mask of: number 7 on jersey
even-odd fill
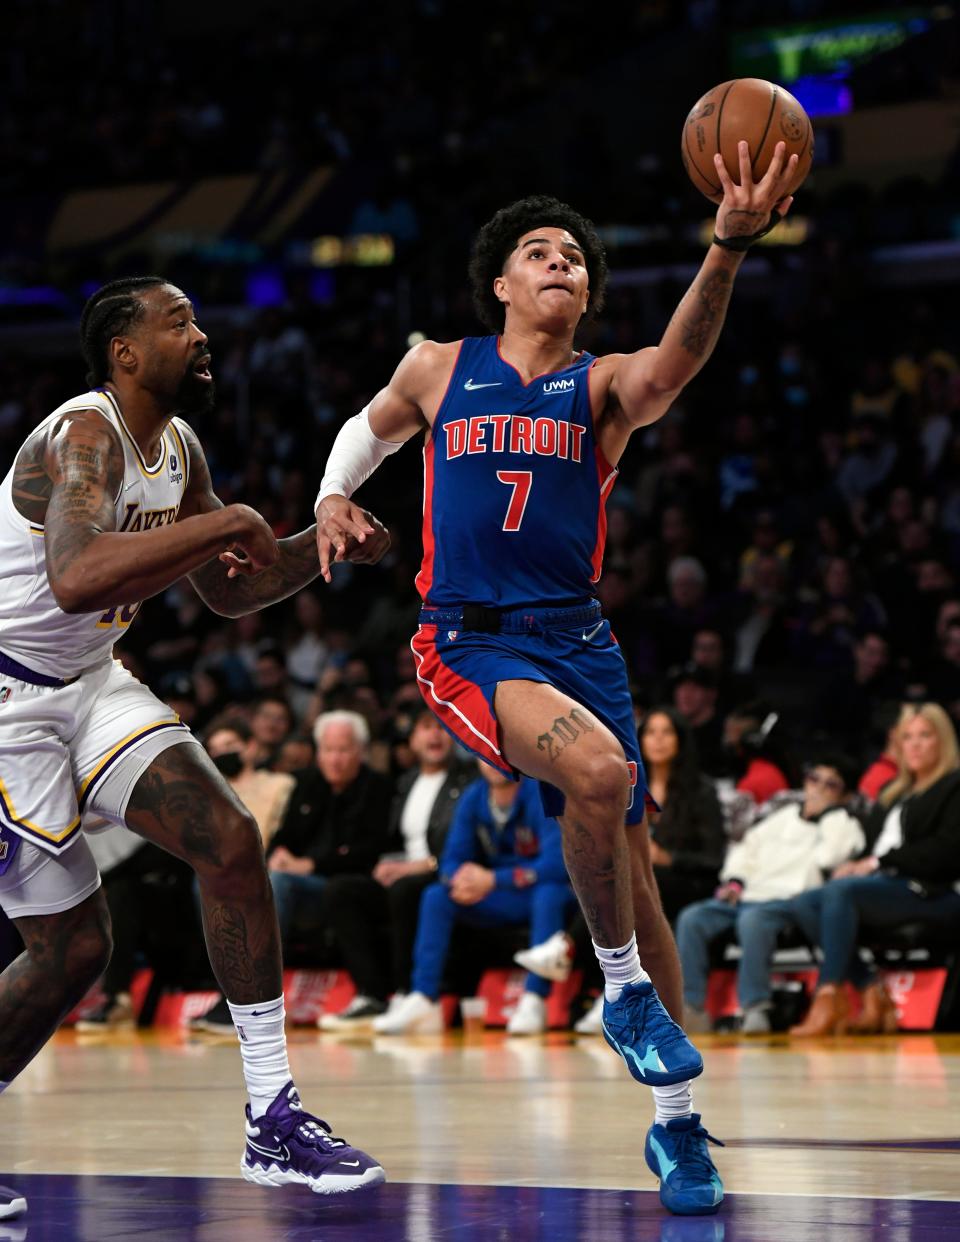
[[[532,471],[504,471],[497,471],[497,480],[513,488],[502,528],[504,532],[514,532],[519,531],[523,518],[532,483]]]

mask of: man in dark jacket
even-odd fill
[[[472,782],[460,799],[439,865],[437,880],[423,892],[413,959],[412,990],[390,1012],[373,1020],[373,1029],[383,1035],[442,1029],[442,1019],[438,997],[451,936],[458,921],[480,928],[529,924],[533,943],[540,943],[561,929],[574,899],[562,855],[559,825],[545,817],[536,782],[525,778],[518,783],[499,770],[480,761],[481,780]],[[534,1034],[546,1029],[545,998],[551,986],[547,980],[528,974],[526,989],[507,1027],[508,1034]]]
[[[322,1015],[319,1024],[325,1030],[361,1029],[386,1010],[389,992],[408,992],[421,894],[435,880],[449,826],[463,788],[474,779],[473,767],[455,762],[453,740],[430,710],[424,708],[415,720],[408,743],[418,765],[400,779],[393,801],[388,828],[387,852],[377,863],[372,874],[335,875],[325,889],[326,917],[340,947],[358,993],[342,1013]]]
[[[285,947],[292,932],[308,932],[325,924],[323,894],[333,876],[351,874],[370,874],[386,847],[391,786],[387,778],[371,770],[364,761],[370,734],[365,719],[356,712],[334,711],[319,716],[313,729],[317,747],[316,769],[303,773],[292,793],[281,825],[269,845],[268,864],[282,940]]]

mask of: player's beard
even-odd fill
[[[188,417],[193,417],[208,413],[214,406],[216,394],[215,382],[200,380],[191,366],[185,374],[177,390],[176,397],[176,408],[178,413]]]

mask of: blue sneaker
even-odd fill
[[[27,1211],[27,1202],[24,1196],[16,1191],[0,1186],[0,1220],[12,1219]]]
[[[694,1113],[690,1117],[673,1119],[665,1125],[654,1124],[648,1132],[645,1145],[645,1157],[648,1167],[660,1180],[659,1196],[663,1206],[676,1215],[707,1215],[716,1213],[723,1199],[723,1185],[707,1147],[708,1140],[719,1146],[725,1145],[711,1136],[700,1124],[700,1114]]]
[[[291,1081],[280,1092],[262,1117],[253,1120],[249,1104],[246,1109],[246,1149],[240,1167],[244,1178],[259,1185],[276,1186],[292,1183],[305,1185],[318,1194],[339,1194],[383,1183],[386,1173],[372,1158],[333,1135],[326,1123],[303,1110],[296,1088]]]
[[[607,1042],[624,1060],[632,1076],[638,1081],[649,1086],[663,1086],[685,1081],[701,1074],[703,1070],[702,1058],[681,1029],[668,1015],[651,983],[627,984],[616,1002],[605,1000],[603,1008],[602,1031]]]

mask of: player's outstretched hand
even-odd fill
[[[793,197],[787,193],[795,179],[798,157],[795,153],[785,160],[785,143],[778,142],[765,175],[758,182],[754,182],[748,143],[741,140],[738,144],[739,172],[739,185],[732,180],[720,154],[715,154],[714,163],[724,194],[717,214],[716,235],[724,240],[756,234],[767,226],[775,210],[782,218],[792,205]]]
[[[353,538],[348,539],[344,559],[356,564],[377,564],[388,550],[391,544],[391,537],[388,531],[378,519],[368,511],[361,510],[362,515],[374,530],[363,542]]]
[[[227,576],[231,578],[241,575],[253,576],[273,566],[279,558],[279,548],[272,530],[260,514],[246,505],[230,506],[237,511],[237,515],[241,520],[241,532],[218,558],[228,567]]]
[[[317,543],[321,574],[326,582],[331,582],[330,564],[349,558],[356,559],[352,554],[356,544],[361,548],[376,532],[369,516],[363,509],[341,496],[332,495],[326,497],[317,508]]]

